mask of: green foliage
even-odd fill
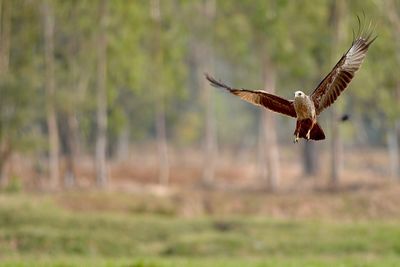
[[[399,58],[399,33],[386,14],[387,4],[375,1],[352,1],[346,4],[346,12],[342,19],[343,42],[332,48],[332,29],[329,25],[331,0],[313,1],[224,1],[216,0],[215,16],[207,18],[204,1],[160,1],[161,19],[157,23],[150,17],[150,1],[109,1],[109,14],[107,20],[107,59],[108,136],[113,147],[123,130],[128,130],[131,141],[136,142],[152,139],[154,135],[155,106],[165,103],[168,133],[172,141],[184,145],[197,145],[201,139],[204,127],[203,111],[202,73],[208,71],[234,85],[262,90],[262,59],[265,54],[270,55],[277,78],[277,94],[290,98],[295,89],[311,92],[323,77],[328,73],[344,51],[349,47],[352,39],[352,30],[357,31],[356,15],[365,14],[366,24],[371,19],[377,24],[376,31],[379,37],[372,46],[363,65],[338,105],[344,112],[360,114],[367,129],[372,132],[380,131],[379,123],[383,120],[390,125],[399,118],[398,92],[399,80],[395,71]],[[43,91],[43,23],[40,10],[33,1],[12,1],[10,66],[8,74],[0,79],[0,136],[15,140],[16,148],[24,150],[31,149],[47,132],[42,130],[45,123],[45,101]],[[87,148],[92,147],[95,122],[96,55],[97,7],[93,1],[52,1],[55,12],[55,57],[56,109],[61,119],[73,114],[78,120],[80,134]],[[240,136],[250,136],[254,144],[258,125],[255,109],[218,93],[212,93],[215,100],[218,134],[223,143],[230,145],[241,143]],[[202,61],[205,55],[198,52],[201,47],[212,60],[206,64]],[[377,142],[384,142],[381,137]]]

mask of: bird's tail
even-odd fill
[[[325,139],[325,135],[324,132],[318,123],[316,123],[311,130],[310,134],[310,138],[313,140],[321,140]]]
[[[298,120],[297,122],[295,134],[298,130],[299,134],[299,137],[302,138],[307,139],[306,135],[307,135],[308,130],[312,125],[312,120],[310,119],[306,119],[302,120]],[[324,140],[325,136],[324,132],[321,127],[318,123],[315,123],[312,128],[310,132],[310,139],[315,140]]]

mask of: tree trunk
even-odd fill
[[[74,114],[67,114],[67,124],[66,126],[67,130],[66,143],[67,141],[66,162],[66,170],[64,176],[64,186],[67,188],[74,186],[76,183],[76,174],[75,165],[77,155],[78,139],[78,122]]]
[[[265,157],[265,161],[262,163],[266,164],[267,173],[267,177],[262,177],[267,180],[267,185],[269,189],[273,191],[277,189],[278,186],[280,173],[279,172],[279,155],[277,139],[275,118],[273,113],[267,110],[263,109],[262,111],[261,122],[264,129],[264,144],[260,144],[263,146],[263,153]],[[270,93],[275,93],[275,71],[272,65],[268,56],[265,56],[263,64],[263,74],[264,78],[265,90]],[[265,52],[264,55],[268,55]],[[260,140],[263,140],[261,137]]]
[[[1,77],[8,73],[9,66],[10,50],[10,40],[11,18],[11,1],[6,1],[0,0],[0,77]],[[12,145],[10,141],[6,137],[4,134],[5,130],[3,125],[1,125],[1,119],[0,122],[0,185],[4,184],[6,183],[5,170],[5,166],[7,162],[11,156],[12,152]]]
[[[331,162],[330,181],[332,186],[336,186],[339,184],[342,168],[341,169],[342,163],[341,165],[342,157],[342,145],[340,135],[338,117],[336,111],[336,109],[333,105],[330,113],[331,129]]]
[[[202,75],[201,80],[204,93],[205,121],[205,146],[204,151],[203,182],[207,185],[212,185],[214,182],[215,171],[216,147],[216,141],[215,120],[214,118],[215,114],[214,110],[213,93],[208,82],[207,82]],[[204,7],[205,15],[207,19],[205,23],[207,26],[211,25],[214,20],[216,11],[216,5],[215,0],[207,0]],[[205,71],[211,71],[213,68],[213,60],[212,51],[206,52],[206,48],[202,49],[202,60],[207,64],[201,64],[204,68]],[[211,36],[209,46],[212,46],[213,39]]]
[[[303,177],[307,177],[306,178],[317,175],[319,171],[319,164],[320,162],[318,156],[318,146],[315,141],[311,141],[307,142],[303,142],[301,158],[302,165]],[[322,64],[321,60],[318,57],[317,60],[318,64]],[[322,78],[324,77],[320,77],[318,78]],[[303,88],[305,87],[304,85]]]
[[[10,48],[10,42],[11,20],[11,1],[6,1],[2,0],[1,2],[0,0],[0,20],[1,24],[0,39],[1,37],[0,46],[0,73],[2,74],[7,73],[9,68]]]
[[[118,137],[117,150],[117,157],[119,161],[121,161],[126,160],[129,156],[129,138],[130,134],[129,130],[128,125],[125,125],[122,130]]]
[[[47,122],[49,142],[49,166],[50,186],[53,188],[57,187],[59,183],[59,132],[57,122],[57,117],[55,107],[55,84],[54,61],[54,19],[53,8],[48,0],[43,0],[42,4],[42,8],[44,23],[44,36],[45,70],[45,82],[46,100]]]
[[[390,173],[391,177],[395,180],[399,180],[400,176],[400,161],[399,163],[400,158],[399,155],[400,151],[399,147],[400,129],[400,120],[396,119],[394,123],[394,127],[389,128],[388,131],[388,149],[390,161]],[[400,79],[397,83],[395,94],[395,98],[399,101],[400,101]]]
[[[303,174],[306,176],[315,176],[318,172],[319,161],[317,155],[317,147],[315,143],[316,142],[309,141],[311,142],[304,142],[303,153]]]
[[[330,109],[331,109],[330,117],[331,131],[331,162],[330,181],[332,186],[337,186],[339,182],[341,174],[342,158],[342,143],[340,138],[340,134],[339,123],[337,113],[337,106],[333,105]],[[341,22],[344,12],[345,4],[343,0],[332,0],[331,12],[330,21],[331,26],[334,31],[334,34],[331,48],[332,50],[331,57],[334,62],[335,59],[333,53],[333,49],[337,47],[343,39],[343,31],[341,31]]]
[[[399,155],[400,151],[399,146],[400,146],[399,142],[400,136],[400,120],[397,120],[395,124],[395,139],[397,143],[397,148],[396,146],[397,154],[397,162],[396,165],[398,166],[394,168],[397,169],[397,178],[396,176],[397,181],[400,181],[400,159]]]
[[[399,171],[400,167],[399,158],[399,143],[398,141],[400,137],[400,119],[396,118],[395,126],[395,130],[389,133],[388,140],[389,150],[389,154],[391,161],[391,171],[392,177],[399,179],[400,177]],[[392,0],[384,1],[385,7],[386,7],[385,12],[387,15],[387,17],[391,23],[395,32],[394,35],[397,48],[396,51],[396,56],[397,62],[400,62],[400,16],[398,10],[398,6],[396,6],[396,2]],[[400,100],[400,79],[398,79],[395,94],[398,103]],[[392,143],[392,145],[389,144]]]
[[[267,180],[268,178],[268,171],[266,161],[266,157],[265,152],[266,154],[265,137],[265,130],[264,115],[263,110],[260,110],[259,126],[258,131],[258,141],[257,152],[258,178],[263,181]]]
[[[211,88],[204,78],[202,82],[205,94],[205,143],[204,158],[203,175],[203,179],[204,183],[211,186],[214,182],[215,171],[216,147],[215,121],[214,116],[215,116],[214,107]]]
[[[12,152],[12,147],[10,143],[4,138],[5,139],[1,140],[0,147],[0,187],[6,183],[5,170],[5,165],[8,160],[11,156]]]
[[[107,182],[106,148],[107,144],[107,102],[106,79],[106,72],[107,56],[106,52],[107,48],[106,29],[106,23],[108,7],[107,8],[108,0],[100,0],[99,7],[99,30],[97,44],[96,43],[97,51],[97,58],[98,62],[97,71],[97,127],[96,148],[95,155],[96,177],[96,182],[98,186],[106,186]]]
[[[156,123],[157,139],[159,158],[159,183],[162,185],[168,185],[169,181],[169,168],[170,170],[169,161],[166,133],[165,112],[165,108],[162,102],[161,103],[156,104]]]
[[[162,85],[159,79],[155,78],[155,85],[159,90],[155,96],[155,117],[157,141],[159,158],[159,183],[162,185],[168,185],[169,181],[169,172],[170,168],[169,163],[168,149],[166,133],[165,94],[164,88],[160,87],[164,85]],[[160,0],[152,0],[151,3],[150,15],[153,21],[154,25],[154,40],[155,68],[158,68],[156,73],[160,73],[160,68],[163,62],[163,58],[160,41],[161,29],[161,17]]]
[[[399,159],[399,147],[397,135],[397,132],[395,128],[392,127],[388,129],[387,138],[387,145],[389,154],[390,164],[390,176],[391,176],[393,180],[397,180],[399,177],[400,172]]]

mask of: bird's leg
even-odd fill
[[[296,124],[296,128],[294,133],[295,139],[294,137],[293,143],[298,143],[299,139],[300,130],[301,124],[299,120],[297,120]]]
[[[298,143],[299,139],[299,134],[298,132],[295,136],[294,141],[293,139],[293,143]]]
[[[307,133],[306,135],[306,139],[309,140],[310,138],[310,136],[311,128],[310,128]]]
[[[315,124],[315,122],[316,121],[312,120],[311,126],[308,130],[306,135],[306,139],[309,140],[310,139],[310,135],[311,131]]]

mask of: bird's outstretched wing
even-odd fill
[[[242,99],[250,103],[257,105],[266,107],[266,108],[279,113],[293,117],[297,117],[294,107],[293,102],[280,97],[275,95],[273,95],[261,90],[256,90],[238,89],[232,88],[208,75],[209,74],[205,74],[206,78],[214,87],[223,88],[227,90],[233,94],[238,96]]]
[[[321,113],[326,108],[330,106],[347,87],[354,76],[355,72],[359,69],[370,45],[376,38],[376,36],[372,38],[372,31],[364,33],[361,33],[352,43],[350,48],[342,57],[332,70],[320,83],[311,95],[311,99],[313,100],[316,110],[317,115]]]

